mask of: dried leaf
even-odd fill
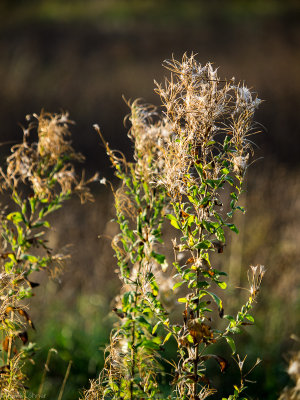
[[[212,354],[206,354],[208,355],[201,356],[200,359],[201,360],[205,361],[212,358],[216,360],[218,362],[221,372],[223,372],[227,369],[228,365],[228,364],[227,360],[220,356]]]
[[[21,340],[23,343],[24,344],[26,344],[28,341],[28,335],[27,331],[23,331],[25,332],[20,332],[18,335]]]

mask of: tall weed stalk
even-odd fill
[[[176,389],[177,399],[204,399],[213,392],[206,370],[206,361],[212,358],[218,363],[222,372],[227,368],[227,361],[216,354],[209,353],[210,346],[225,338],[235,354],[235,346],[232,335],[240,332],[240,326],[253,323],[254,319],[249,313],[258,292],[264,270],[263,266],[252,267],[249,276],[250,289],[248,301],[241,308],[235,317],[225,314],[222,299],[218,294],[218,287],[226,291],[227,285],[222,278],[226,276],[226,272],[215,269],[210,256],[212,252],[222,255],[226,242],[226,229],[238,234],[238,229],[232,221],[233,213],[246,211],[238,203],[245,174],[252,151],[252,146],[249,138],[255,131],[253,120],[254,111],[261,101],[243,85],[220,79],[210,63],[203,66],[197,63],[194,56],[189,57],[184,56],[181,63],[175,60],[167,61],[165,65],[171,72],[171,78],[165,82],[164,86],[157,84],[157,91],[163,102],[167,119],[172,127],[173,133],[166,149],[163,153],[165,169],[160,181],[170,197],[171,213],[166,215],[173,227],[179,231],[179,243],[176,238],[173,242],[177,283],[174,289],[183,285],[188,288],[185,296],[177,299],[184,307],[181,326],[172,326],[172,333],[177,342],[179,359],[173,384]],[[224,328],[216,329],[212,326],[213,317],[216,313],[229,324]],[[240,387],[235,390],[240,394],[244,388],[243,378]],[[163,324],[170,325],[167,319]]]
[[[224,374],[229,362],[214,352],[213,344],[226,341],[235,355],[236,349],[233,336],[241,332],[241,326],[254,324],[251,310],[258,294],[265,270],[263,266],[250,267],[248,277],[250,286],[248,299],[234,316],[225,313],[222,298],[226,296],[226,272],[214,267],[216,256],[222,256],[228,232],[238,233],[238,227],[231,221],[235,212],[246,212],[239,202],[246,171],[253,155],[251,136],[257,131],[253,119],[255,110],[261,102],[244,84],[236,84],[234,80],[222,80],[210,63],[202,65],[197,62],[194,55],[184,55],[181,63],[173,59],[165,62],[165,67],[172,72],[164,85],[156,84],[156,91],[162,100],[163,110],[160,114],[152,108],[140,106],[138,102],[132,103],[130,118],[132,125],[129,135],[134,143],[134,162],[127,162],[124,156],[111,150],[96,126],[118,178],[122,181],[121,188],[114,192],[117,221],[121,232],[112,240],[118,263],[118,272],[123,285],[114,310],[120,319],[112,333],[105,367],[99,378],[85,394],[85,399],[126,399],[163,398],[159,392],[157,382],[161,381],[161,352],[164,344],[172,337],[177,344],[178,360],[168,360],[174,367],[169,399],[203,400],[216,392],[207,370],[207,361],[213,359]],[[173,270],[169,279],[176,282],[173,286],[174,295],[182,309],[181,322],[174,324],[163,305],[161,274],[159,267],[167,268],[166,255],[156,251],[156,242],[161,242],[161,228],[163,220],[169,220],[177,235],[172,244],[174,255]],[[242,377],[227,400],[240,399],[245,389],[246,376],[250,373],[244,371],[244,360],[237,355],[235,359]],[[162,332],[160,325],[164,328],[164,338],[155,335]],[[178,297],[179,286],[183,295]]]
[[[140,106],[137,101],[130,105],[131,111],[130,118],[132,126],[129,135],[135,145],[134,162],[127,162],[124,156],[118,152],[113,152],[103,138],[98,126],[95,126],[104,144],[108,155],[115,170],[116,175],[122,182],[122,186],[115,192],[113,188],[116,213],[116,221],[120,228],[120,233],[113,238],[112,245],[116,255],[118,266],[117,272],[122,283],[121,293],[117,298],[113,310],[119,318],[119,322],[111,335],[111,343],[107,350],[108,356],[98,384],[94,382],[91,389],[85,393],[87,399],[95,397],[95,384],[97,388],[97,395],[104,399],[118,399],[157,398],[159,390],[157,380],[157,376],[161,371],[159,352],[162,346],[162,340],[156,333],[155,325],[156,321],[155,312],[165,313],[158,298],[158,285],[157,280],[158,266],[166,267],[166,260],[164,255],[158,253],[156,249],[157,243],[161,242],[161,231],[163,219],[163,211],[166,201],[166,193],[164,187],[156,187],[152,181],[153,177],[160,173],[161,167],[157,161],[160,156],[160,144],[155,141],[165,142],[164,132],[168,132],[163,122],[154,123],[155,114],[154,109]],[[149,297],[155,305],[155,310],[149,307]]]
[[[28,127],[23,129],[23,142],[12,147],[11,154],[6,161],[6,166],[0,169],[1,191],[5,199],[9,199],[6,206],[2,206],[1,215],[1,239],[0,262],[1,267],[0,284],[0,325],[2,340],[2,351],[0,371],[0,385],[1,399],[17,399],[26,398],[26,376],[22,373],[24,364],[29,361],[34,362],[32,358],[36,345],[30,341],[31,331],[36,328],[31,318],[26,300],[34,295],[35,288],[40,285],[33,281],[31,275],[36,272],[45,271],[51,275],[58,275],[68,255],[63,253],[55,253],[47,244],[47,231],[51,228],[48,219],[49,215],[58,210],[73,193],[78,193],[82,201],[91,200],[92,196],[83,177],[79,178],[75,172],[74,162],[83,161],[83,156],[75,152],[68,139],[70,135],[69,127],[70,121],[67,114],[60,114],[54,115],[43,112],[39,115],[28,116]]]

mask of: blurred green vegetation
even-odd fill
[[[26,369],[29,376],[28,389],[29,393],[37,394],[40,386],[49,349],[55,349],[57,352],[52,352],[42,393],[49,399],[57,399],[69,361],[72,361],[71,371],[65,388],[64,399],[69,400],[78,398],[80,390],[88,386],[88,380],[96,377],[102,369],[104,360],[104,352],[113,324],[114,318],[108,312],[109,307],[106,299],[100,293],[78,295],[72,300],[62,302],[57,295],[57,287],[52,281],[47,286],[47,296],[52,299],[40,309],[40,318],[36,320],[37,324],[37,333],[30,338],[38,344],[39,350],[34,358],[34,364],[28,364]]]
[[[276,17],[300,10],[299,2],[290,0],[285,2],[278,0],[228,0],[224,2],[214,0],[210,2],[190,0],[164,0],[160,1],[150,0],[70,0],[3,0],[0,10],[3,17],[8,13],[10,18],[3,18],[4,24],[18,24],[25,21],[38,22],[54,21],[71,22],[92,22],[107,26],[114,22],[122,24],[147,22],[153,24],[165,25],[179,22],[185,24],[198,24],[200,19],[202,23],[205,18],[220,16],[224,20],[232,21],[247,20],[254,18]]]

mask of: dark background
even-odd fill
[[[246,216],[236,221],[241,231],[239,239],[230,240],[224,256],[224,267],[233,272],[232,286],[246,286],[247,265],[259,263],[266,265],[267,272],[255,313],[257,325],[247,330],[240,341],[241,354],[249,353],[249,359],[263,358],[263,362],[254,374],[257,381],[248,392],[253,399],[276,399],[289,377],[285,371],[290,350],[296,347],[289,335],[299,333],[299,238],[300,184],[299,180],[300,64],[300,3],[296,1],[264,0],[195,1],[163,0],[84,0],[1,0],[0,5],[0,142],[20,141],[23,134],[17,123],[25,124],[25,115],[34,112],[68,110],[76,125],[72,127],[74,147],[86,156],[85,168],[89,174],[99,171],[102,176],[112,178],[112,171],[92,125],[97,122],[111,146],[131,157],[131,146],[122,120],[129,111],[121,95],[128,99],[142,98],[147,102],[159,105],[159,98],[154,92],[154,79],[161,82],[168,73],[162,66],[163,60],[173,55],[180,60],[184,52],[195,52],[200,63],[213,62],[222,77],[245,81],[264,101],[255,117],[262,125],[262,133],[255,137],[257,161],[249,169],[244,204],[248,210]],[[111,301],[119,288],[114,272],[115,266],[107,239],[98,240],[100,234],[113,235],[117,228],[109,221],[113,216],[112,197],[104,187],[93,184],[96,202],[82,207],[74,199],[55,219],[55,229],[49,238],[53,246],[61,247],[71,242],[72,259],[60,281],[45,283],[47,290],[38,289],[32,305],[39,328],[35,338],[42,349],[37,356],[32,391],[39,385],[41,366],[49,347],[58,348],[59,354],[54,356],[46,387],[49,398],[56,398],[69,358],[74,361],[64,399],[74,399],[79,388],[88,385],[88,379],[96,376],[101,367],[102,355],[98,348],[107,343],[112,318],[107,316]],[[9,151],[9,144],[1,146],[1,163]],[[238,297],[234,291],[233,298],[245,298],[242,290]],[[228,306],[234,308],[234,300]]]

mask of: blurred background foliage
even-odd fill
[[[241,233],[227,244],[222,260],[223,269],[230,272],[230,289],[232,293],[225,308],[225,312],[235,309],[246,292],[236,287],[247,287],[246,271],[249,264],[263,263],[268,270],[264,280],[259,303],[255,309],[256,327],[247,327],[238,347],[242,356],[247,353],[250,361],[260,357],[263,361],[252,376],[258,382],[250,387],[248,393],[254,399],[275,399],[288,381],[286,369],[289,352],[296,347],[289,336],[299,333],[300,232],[299,130],[300,82],[300,1],[262,0],[195,1],[188,0],[1,0],[0,5],[0,71],[1,93],[0,100],[1,142],[17,142],[23,137],[17,122],[22,124],[26,114],[44,109],[51,112],[67,110],[76,123],[73,128],[74,147],[86,155],[86,169],[90,172],[99,171],[102,176],[112,179],[112,171],[92,127],[97,122],[112,148],[121,149],[129,158],[132,152],[122,120],[129,110],[122,99],[122,94],[128,99],[142,98],[147,102],[159,105],[159,99],[153,92],[153,80],[162,81],[166,71],[160,66],[163,60],[173,55],[179,59],[185,51],[198,53],[198,61],[205,63],[209,61],[220,67],[220,76],[243,80],[265,100],[255,118],[263,125],[263,133],[255,137],[257,161],[249,169],[244,201],[247,213],[236,220]],[[49,399],[57,398],[69,360],[73,363],[64,396],[66,400],[76,399],[79,388],[88,387],[88,381],[100,372],[103,361],[103,352],[114,319],[109,313],[114,295],[118,293],[118,281],[114,272],[115,266],[109,238],[115,234],[117,227],[109,220],[113,217],[112,196],[105,187],[94,185],[95,203],[82,206],[75,200],[61,210],[53,223],[54,228],[49,239],[52,246],[60,248],[69,245],[72,258],[61,278],[48,282],[46,278],[31,301],[32,315],[38,332],[29,339],[38,343],[40,350],[29,368],[34,379],[28,383],[32,392],[37,392],[48,350],[53,347],[59,352],[52,355],[44,389]],[[0,147],[1,164],[9,150],[9,143]],[[217,385],[219,378],[212,365],[213,382]],[[166,238],[171,235],[166,226]],[[228,382],[234,376],[228,372]]]

